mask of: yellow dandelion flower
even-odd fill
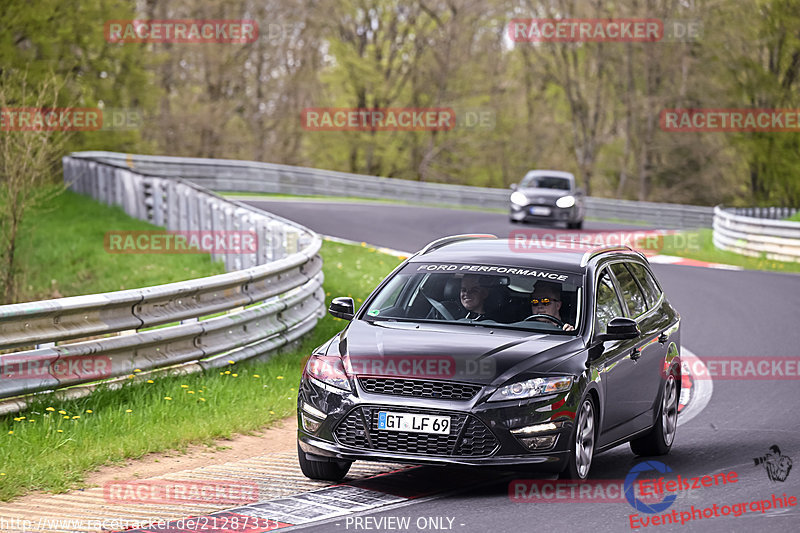
[[[35,422],[35,420],[34,419],[30,419],[27,421],[31,422]]]
[[[129,376],[128,374],[127,379],[134,379],[135,376],[132,374],[130,375]]]
[[[52,407],[48,407],[47,406],[46,411],[52,412],[56,410]]]
[[[128,409],[124,412],[129,413],[133,412],[132,411],[131,409]]]
[[[268,412],[271,414],[275,414],[275,412],[271,410]]]
[[[59,410],[58,413],[62,415],[65,415],[66,413],[67,412],[63,410]]]
[[[154,380],[147,380],[146,382],[150,384],[154,383]]]
[[[238,377],[238,374],[237,373],[233,373],[232,376],[233,377]]]
[[[283,378],[285,377],[280,375],[276,377],[276,379],[281,380],[285,379]]]
[[[138,373],[141,372],[141,369],[137,369],[139,368],[135,369],[134,368],[134,373]]]
[[[18,418],[20,419],[18,420],[23,420],[27,417],[24,416],[22,416]]]
[[[228,363],[230,364],[234,364],[236,363],[232,360],[228,360]]]
[[[81,417],[77,415],[72,417],[73,420],[78,419]]]
[[[4,476],[7,474],[4,472],[0,472],[0,476]]]
[[[224,374],[228,375],[226,374],[231,374],[231,372],[229,371],[225,371]]]
[[[14,431],[12,430],[8,431],[9,436],[10,435],[13,435]]]
[[[188,390],[187,393],[189,394],[193,394],[196,392],[192,390]]]
[[[57,432],[62,433],[63,431],[64,430],[58,429]]]
[[[201,389],[199,389],[198,392],[201,393],[204,391]]]
[[[93,412],[93,410],[89,409],[88,409],[84,411],[87,412],[85,413],[92,414]]]
[[[199,398],[199,400],[204,402],[206,401],[205,398],[201,398],[203,397]]]
[[[256,378],[260,378],[260,375],[256,374],[254,374],[253,377]]]
[[[170,401],[168,400],[172,400],[172,398],[168,396],[165,396],[164,399]]]
[[[223,373],[222,371],[218,374],[223,375],[224,375],[224,371]]]
[[[179,386],[182,388],[188,388],[188,385],[183,384]]]
[[[66,419],[70,419],[70,417],[69,416],[65,416],[62,418]]]

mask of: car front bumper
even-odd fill
[[[579,207],[576,205],[569,208],[560,208],[554,205],[550,206],[538,205],[529,205],[521,206],[517,204],[511,203],[509,214],[510,218],[517,221],[538,221],[561,222],[577,222],[581,220]]]
[[[532,401],[480,402],[485,395],[483,390],[470,401],[443,400],[367,393],[358,385],[354,393],[326,387],[319,382],[303,377],[298,396],[298,442],[308,459],[324,461],[352,461],[361,460],[415,464],[449,465],[529,465],[544,472],[560,472],[565,468],[577,401],[571,399],[572,394],[553,395]],[[377,410],[451,416],[452,429],[448,437],[398,431],[377,430],[375,422]],[[532,450],[511,433],[511,429],[544,424],[555,421],[563,422],[560,428],[536,434],[543,436],[555,436],[555,441],[550,447]],[[304,404],[326,415],[323,421],[303,410]],[[320,422],[319,427],[309,430],[304,423],[304,417],[314,422]]]

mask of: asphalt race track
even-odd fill
[[[538,531],[544,528],[577,531],[730,531],[797,531],[800,524],[799,506],[761,511],[749,503],[755,500],[771,500],[772,495],[800,498],[800,391],[797,374],[793,379],[715,379],[711,401],[701,413],[680,426],[670,455],[658,459],[684,478],[736,471],[737,482],[681,492],[671,507],[654,515],[637,511],[625,500],[610,502],[514,502],[508,494],[511,480],[535,478],[531,473],[498,471],[496,477],[478,476],[483,484],[455,492],[409,500],[395,507],[297,528],[312,531]],[[800,275],[747,271],[733,271],[673,265],[652,266],[671,301],[682,314],[682,345],[704,360],[716,357],[759,357],[800,359]],[[536,228],[511,224],[505,214],[475,211],[369,203],[280,200],[247,202],[255,206],[293,220],[323,234],[411,252],[438,237],[460,233],[493,233],[504,238],[512,230]],[[677,515],[715,505],[719,507],[748,504],[745,514],[693,519],[685,523],[632,528],[630,516],[636,514],[640,520],[677,511]],[[630,469],[639,462],[626,445],[595,457],[592,468],[592,479],[624,480]],[[779,445],[782,454],[796,463],[784,481],[770,481],[763,465],[756,466],[754,458],[764,456],[772,445]],[[447,476],[447,468],[419,468],[420,494],[436,491],[436,480]],[[625,224],[587,222],[583,231],[636,228]],[[409,526],[399,530],[397,521],[410,516]],[[660,477],[654,471],[641,477]],[[563,228],[543,230],[561,232]]]

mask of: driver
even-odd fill
[[[468,312],[464,318],[474,320],[479,320],[492,319],[487,316],[486,304],[486,300],[490,293],[490,290],[483,281],[480,275],[467,274],[461,279],[460,296],[460,301],[462,305]]]
[[[535,315],[548,315],[561,320],[560,311],[562,305],[561,290],[561,284],[556,282],[548,281],[538,281],[535,286],[531,296],[531,312]],[[574,331],[574,326],[565,322],[562,329],[566,331]],[[532,320],[554,323],[545,317],[539,317]]]

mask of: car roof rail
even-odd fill
[[[445,237],[432,241],[415,255],[422,255],[443,247],[450,244],[457,242],[475,239],[497,239],[497,236],[490,234],[462,234],[458,235],[454,235]]]
[[[631,252],[643,255],[630,247],[623,245],[608,245],[606,246],[599,246],[596,248],[585,252],[580,263],[581,267],[587,266],[590,260],[594,257],[603,253],[612,252]]]

